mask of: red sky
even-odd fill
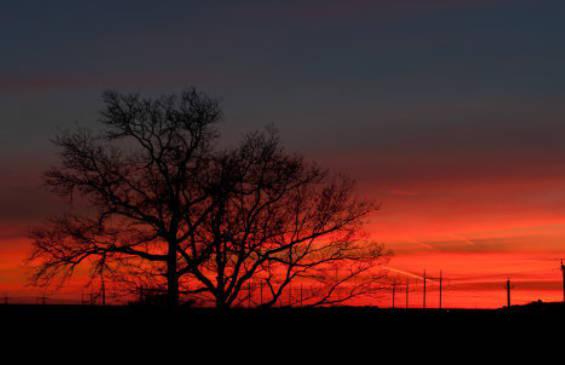
[[[382,203],[381,210],[368,222],[366,229],[371,239],[384,244],[395,253],[385,267],[391,278],[402,283],[397,296],[397,303],[405,304],[403,284],[410,280],[410,306],[422,305],[422,275],[425,270],[429,278],[427,304],[432,307],[438,305],[437,278],[442,269],[445,282],[444,305],[448,307],[498,307],[505,304],[504,284],[508,277],[513,281],[513,303],[525,303],[535,300],[556,301],[562,298],[559,258],[564,257],[565,219],[561,189],[565,182],[562,178],[485,179],[481,182],[461,182],[445,179],[436,183],[428,182],[395,181],[390,185],[385,182],[377,186],[368,177],[360,183],[360,193],[374,198]],[[28,203],[4,225],[0,239],[0,295],[31,297],[42,295],[44,291],[25,286],[26,267],[22,264],[29,251],[29,242],[21,235],[43,215],[51,214],[51,209]],[[72,281],[64,290],[49,294],[59,298],[77,299],[82,291],[79,281]],[[375,304],[390,305],[390,294],[385,292]],[[31,195],[44,200],[43,204],[49,200],[48,195],[35,192]],[[370,159],[356,159],[361,163],[371,163]],[[358,171],[355,175],[361,178],[365,175]]]
[[[421,290],[422,282],[411,275],[422,276],[424,269],[431,276],[437,278],[441,269],[446,279],[445,305],[459,307],[498,307],[505,303],[504,281],[509,277],[513,284],[513,303],[526,303],[539,299],[546,301],[561,300],[563,296],[559,259],[564,256],[565,220],[563,213],[561,188],[565,180],[532,181],[504,181],[467,184],[447,181],[433,185],[416,183],[390,190],[384,199],[381,214],[376,216],[368,228],[375,240],[386,243],[396,253],[388,266],[400,281],[410,280],[416,290]],[[413,295],[413,304],[421,303],[421,291]],[[431,294],[430,305],[437,304],[437,295]],[[431,286],[437,289],[437,283]]]

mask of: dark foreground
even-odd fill
[[[540,342],[550,350],[560,348],[565,340],[565,306],[561,304],[544,304],[497,310],[394,310],[367,308],[277,309],[267,311],[251,310],[233,310],[227,313],[219,313],[210,309],[183,309],[173,313],[155,308],[133,307],[110,307],[31,305],[27,306],[13,305],[0,306],[0,316],[3,332],[10,334],[12,338],[21,338],[28,342],[33,340],[71,343],[78,342],[90,345],[93,339],[106,343],[137,344],[148,341],[155,345],[165,343],[174,346],[174,342],[197,349],[202,345],[250,351],[288,346],[288,352],[298,346],[311,350],[322,343],[327,352],[351,349],[358,351],[370,351],[385,348],[411,352],[415,348],[425,349],[463,347],[470,353],[490,348],[502,351],[507,340],[512,341],[514,347],[521,343],[531,346]]]

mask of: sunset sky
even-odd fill
[[[513,282],[515,303],[562,299],[559,260],[565,256],[565,4],[562,0],[454,0],[150,1],[77,1],[9,1],[2,5],[0,20],[1,55],[0,62],[0,296],[36,296],[43,291],[26,286],[24,259],[29,252],[26,230],[62,209],[62,203],[41,188],[41,172],[56,161],[56,151],[48,141],[61,130],[74,125],[95,126],[103,90],[138,91],[151,96],[176,91],[191,85],[220,98],[226,115],[222,127],[225,143],[232,143],[249,131],[274,123],[288,148],[357,179],[361,193],[383,204],[366,228],[371,237],[396,252],[386,268],[399,280],[412,280],[411,305],[420,305],[420,277],[425,269],[431,278],[429,306],[437,305],[435,277],[443,270],[446,286],[444,305],[456,307],[498,307],[505,304],[504,282],[509,277]],[[80,288],[71,286],[66,292],[80,293]],[[388,305],[388,297],[376,304]]]

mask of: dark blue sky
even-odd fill
[[[231,140],[254,128],[276,124],[288,147],[352,174],[366,184],[379,187],[381,194],[414,181],[442,182],[562,176],[565,165],[564,123],[565,69],[565,2],[552,0],[512,0],[251,1],[69,1],[15,1],[3,4],[0,14],[1,59],[0,78],[1,163],[5,174],[1,190],[6,207],[17,206],[22,194],[31,200],[29,191],[14,193],[24,180],[35,187],[39,173],[55,156],[48,140],[60,130],[73,124],[94,125],[100,105],[100,93],[107,88],[158,95],[192,85],[222,99],[226,117],[223,130]]]
[[[562,1],[534,0],[501,0],[261,1],[140,1],[79,1],[16,1],[3,5],[0,17],[0,36],[3,51],[0,61],[0,118],[3,126],[2,143],[9,152],[35,153],[43,148],[46,137],[53,134],[54,128],[74,121],[89,122],[100,107],[99,93],[106,88],[157,93],[177,90],[186,85],[195,85],[223,99],[227,117],[226,129],[238,131],[271,123],[277,124],[290,145],[308,149],[313,136],[317,139],[316,148],[332,147],[337,141],[342,148],[375,148],[408,131],[418,134],[420,129],[447,127],[448,135],[455,123],[465,131],[501,125],[532,123],[532,114],[540,113],[538,123],[549,123],[560,115],[565,82],[565,49],[563,45],[565,5]]]

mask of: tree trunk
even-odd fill
[[[229,306],[226,299],[225,294],[223,290],[218,290],[220,291],[216,294],[216,298],[215,305],[217,310],[221,312],[229,309]]]

